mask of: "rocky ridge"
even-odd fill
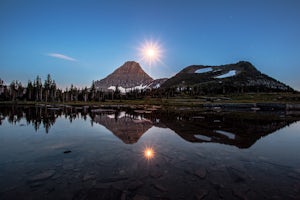
[[[249,62],[243,61],[237,62],[239,63],[216,66],[192,65],[185,68],[178,73],[174,76],[167,80],[162,86],[164,88],[175,88],[198,87],[198,89],[204,91],[209,90],[208,92],[221,90],[225,90],[232,92],[243,92],[244,90],[250,92],[263,91],[267,92],[272,91],[293,91],[293,89],[287,85],[267,75],[262,73],[258,70]]]

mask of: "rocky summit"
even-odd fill
[[[97,89],[107,90],[110,89],[114,89],[118,87],[124,90],[127,89],[142,89],[149,85],[153,80],[141,67],[140,64],[134,61],[128,61],[118,68],[112,73],[105,78],[94,82]]]
[[[185,68],[178,73],[174,76],[166,81],[160,86],[163,88],[170,88],[185,89],[189,88],[195,90],[200,91],[203,93],[248,92],[261,92],[284,91],[293,91],[293,89],[287,85],[267,75],[262,73],[258,70],[249,62],[243,61],[237,62],[239,63],[216,66],[192,65]]]

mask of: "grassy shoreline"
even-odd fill
[[[21,105],[36,105],[40,104],[55,105],[85,106],[102,106],[121,105],[125,106],[138,105],[153,105],[167,107],[173,106],[175,107],[179,106],[192,107],[203,107],[204,104],[211,104],[215,103],[220,104],[232,103],[230,104],[253,103],[272,103],[295,104],[300,104],[300,94],[284,93],[247,93],[245,94],[217,95],[213,96],[198,96],[194,98],[187,96],[181,96],[169,98],[146,98],[138,100],[107,100],[104,102],[97,102],[93,101],[85,102],[80,101],[64,102],[51,102],[19,101],[0,101],[0,105],[10,105],[14,104]]]

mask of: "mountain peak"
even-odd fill
[[[139,63],[138,63],[134,61],[128,61],[118,68],[112,73],[105,78],[101,80],[95,82],[96,87],[100,89],[107,90],[109,87],[114,86],[118,86],[124,88],[131,88],[142,85],[146,85],[150,83],[150,82],[154,80],[143,70]]]
[[[128,61],[126,62],[121,66],[115,70],[112,74],[116,73],[120,73],[121,74],[126,75],[128,73],[140,74],[141,75],[145,76],[147,78],[153,79],[145,72],[144,71],[140,65],[140,64],[134,61]],[[125,74],[123,73],[127,73],[126,74]]]

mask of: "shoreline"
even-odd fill
[[[0,101],[0,105],[5,105],[38,106],[49,106],[53,107],[60,106],[73,106],[78,107],[82,106],[99,107],[144,107],[158,106],[164,108],[176,108],[180,107],[195,108],[208,109],[219,110],[217,109],[226,110],[244,110],[255,111],[286,110],[288,111],[293,110],[300,110],[300,102],[269,102],[265,101],[249,102],[244,102],[218,101],[216,102],[202,101],[198,99],[152,99],[150,100],[124,100],[120,101],[118,100],[102,102],[51,102],[19,101]]]

